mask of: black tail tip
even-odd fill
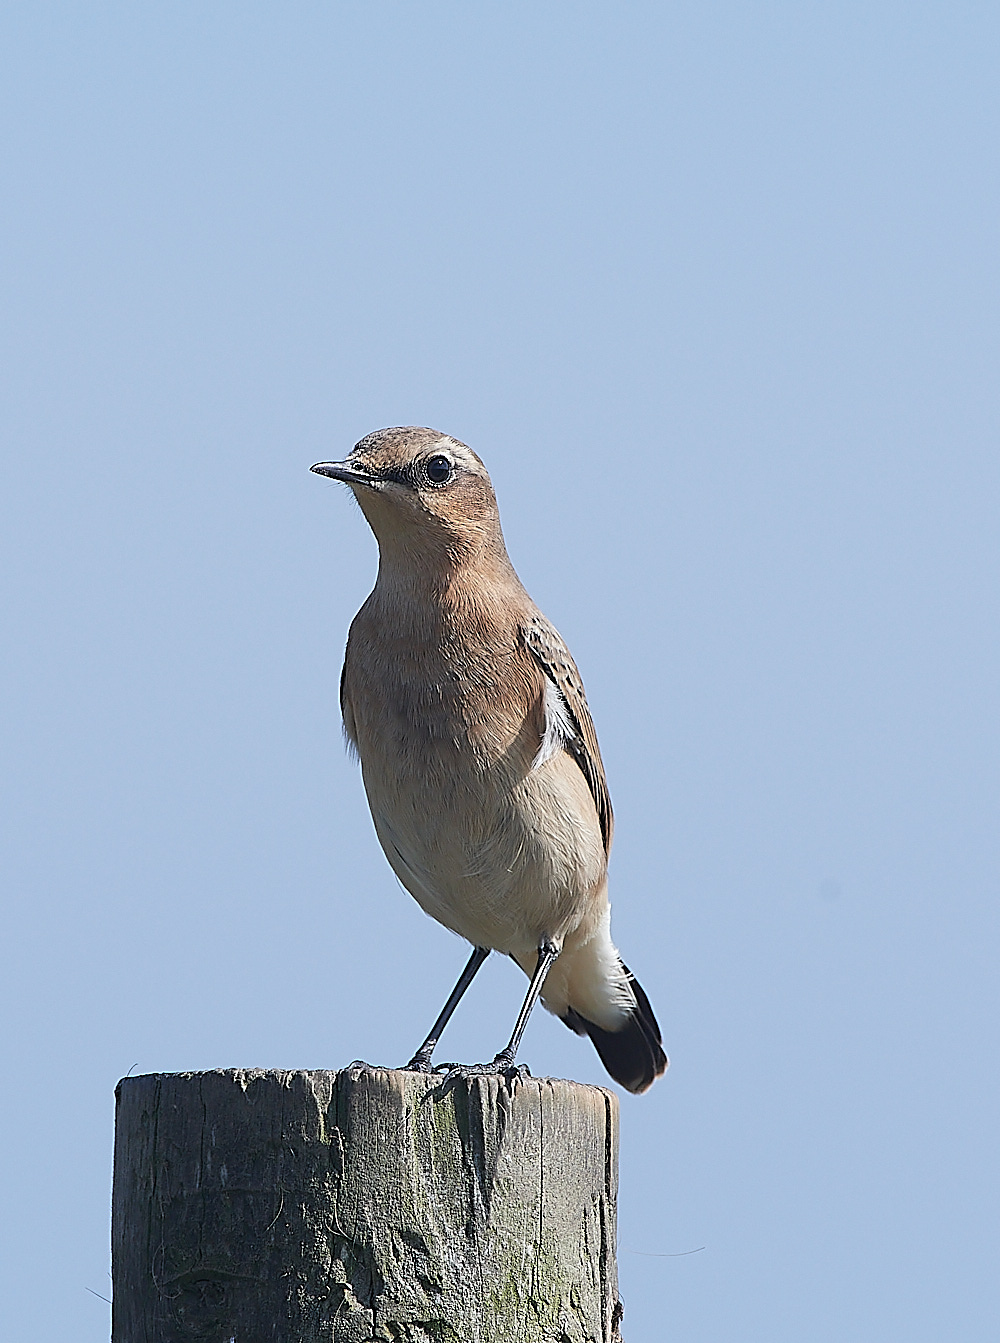
[[[626,967],[626,971],[636,1000],[636,1008],[619,1031],[608,1031],[583,1017],[571,1008],[561,1019],[577,1033],[589,1035],[608,1074],[624,1088],[634,1094],[641,1094],[650,1088],[655,1080],[664,1073],[669,1063],[662,1046],[660,1030],[646,994]]]

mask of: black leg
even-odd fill
[[[537,964],[508,1045],[496,1056],[494,1063],[499,1072],[512,1066],[531,1012],[542,990],[546,978],[560,951],[554,944],[546,939],[539,947]]]
[[[475,947],[463,972],[427,1037],[414,1056],[406,1066],[406,1071],[431,1072],[430,1062],[433,1052],[444,1029],[475,976],[490,953],[489,948]]]
[[[449,1065],[447,1071],[463,1075],[486,1075],[506,1072],[512,1069],[519,1045],[532,1010],[543,988],[545,980],[561,949],[546,938],[539,947],[537,964],[509,1042],[490,1064],[460,1065]],[[438,1070],[443,1070],[444,1064]]]

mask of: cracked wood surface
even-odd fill
[[[553,1079],[446,1078],[357,1066],[343,1071],[230,1070],[130,1077],[118,1084],[113,1209],[114,1343],[524,1343],[619,1343],[620,1308],[615,1257],[618,1119],[617,1098],[601,1089]]]

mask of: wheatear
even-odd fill
[[[382,429],[359,441],[345,461],[317,463],[311,470],[349,485],[379,541],[378,581],[351,625],[340,689],[345,732],[360,757],[364,784],[379,841],[397,877],[427,913],[474,945],[472,956],[428,1037],[407,1067],[427,1072],[440,1034],[491,949],[512,956],[531,981],[511,1038],[494,1060],[461,1071],[492,1072],[509,1070],[536,998],[578,1034],[589,1034],[609,1074],[630,1092],[644,1092],[668,1065],[649,1000],[612,945],[606,873],[614,820],[597,739],[577,667],[561,637],[531,601],[508,559],[491,481],[479,457],[464,444],[429,428]]]

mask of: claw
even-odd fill
[[[526,1064],[516,1065],[502,1053],[489,1063],[462,1064],[452,1063],[436,1065],[434,1072],[452,1077],[503,1076],[510,1079],[523,1079],[531,1076],[530,1070]]]

